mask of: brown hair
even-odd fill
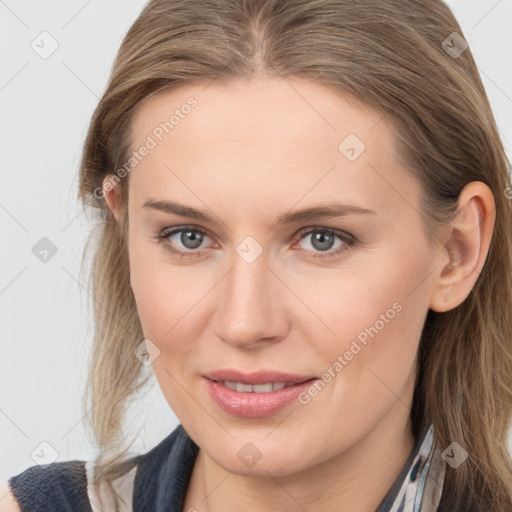
[[[144,100],[162,91],[189,83],[220,83],[262,75],[278,78],[295,77],[314,81],[366,103],[392,120],[400,155],[423,186],[422,214],[434,244],[436,228],[453,218],[462,187],[475,180],[487,184],[495,195],[496,225],[487,260],[469,296],[461,305],[445,313],[428,312],[418,352],[418,371],[410,419],[416,438],[422,425],[433,423],[436,438],[444,449],[455,440],[470,453],[468,459],[455,470],[447,467],[442,500],[465,504],[467,510],[512,511],[512,465],[506,442],[512,414],[512,207],[504,192],[509,184],[508,163],[490,106],[470,49],[463,50],[462,30],[448,7],[439,0],[213,0],[205,3],[194,0],[151,0],[126,34],[115,61],[108,86],[94,113],[86,139],[80,171],[79,199],[99,212],[99,224],[90,237],[95,237],[94,258],[91,272],[96,323],[86,405],[92,408],[90,423],[99,451],[96,479],[109,482],[129,469],[123,450],[122,426],[127,401],[149,378],[133,352],[144,338],[129,280],[127,249],[127,207],[119,224],[101,197],[102,179],[128,161],[130,148],[130,125],[134,112]],[[118,179],[122,203],[126,207],[129,175]],[[448,51],[455,46],[461,55]]]

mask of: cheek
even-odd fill
[[[201,278],[199,271],[192,266],[183,266],[169,261],[161,247],[135,242],[130,247],[130,262],[131,284],[144,335],[156,344],[162,353],[168,353],[178,357],[191,349],[199,338],[197,332],[200,322],[204,322],[204,318],[200,319],[202,308],[202,302],[214,284],[205,272]]]
[[[294,322],[301,326],[302,336],[314,344],[314,349],[323,364],[319,371],[327,371],[338,361],[338,365],[330,371],[344,374],[343,382],[351,382],[350,389],[369,389],[378,380],[377,375],[393,384],[392,389],[400,388],[412,368],[428,307],[428,283],[426,278],[431,270],[427,251],[413,257],[402,246],[390,251],[379,251],[353,265],[327,273],[323,272],[320,280],[310,276],[307,281],[297,276],[290,286],[296,290],[299,296],[307,297],[307,309],[300,315],[294,316]]]
[[[183,314],[182,310],[184,301],[175,299],[178,293],[180,297],[187,293],[187,289],[182,287],[173,277],[169,267],[159,260],[159,255],[162,250],[159,246],[138,241],[135,236],[130,236],[130,273],[131,285],[136,302],[139,315],[145,336],[157,344],[174,325]]]
[[[193,327],[194,304],[198,302],[200,295],[196,281],[189,278],[183,268],[173,267],[153,248],[136,247],[135,244],[130,250],[130,261],[131,283],[144,336],[158,346],[159,354],[152,363],[152,369],[164,396],[174,413],[181,418],[186,418],[190,412],[190,397],[184,388],[185,375],[190,354],[198,338]]]
[[[332,418],[351,418],[344,425],[344,434],[348,438],[357,438],[385,414],[397,399],[407,405],[414,387],[416,353],[427,308],[423,290],[407,295],[420,270],[404,272],[402,267],[402,273],[396,269],[365,280],[361,275],[357,285],[348,279],[344,281],[344,290],[336,289],[333,282],[330,291],[325,287],[308,302],[312,310],[320,312],[319,317],[334,330],[335,336],[324,328],[325,336],[315,335],[321,325],[318,320],[309,315],[310,320],[303,335],[311,344],[319,363],[316,367],[325,386],[302,397],[304,407],[311,407],[313,411],[323,411]],[[333,436],[337,443],[340,439]]]

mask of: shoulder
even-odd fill
[[[18,505],[7,483],[3,482],[0,482],[0,512],[22,512]]]
[[[87,491],[87,480],[84,461],[73,460],[69,461],[56,462],[49,464],[32,466],[17,475],[10,478],[8,482],[12,496],[19,508],[13,508],[12,510],[48,511],[53,510],[74,510],[82,512],[91,512]]]

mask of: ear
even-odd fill
[[[495,220],[495,204],[493,195],[489,187],[482,182],[472,182],[465,186],[459,197],[457,213],[447,229],[448,234],[443,241],[442,250],[438,252],[436,268],[440,269],[433,284],[430,307],[433,311],[440,312],[449,311],[462,303],[470,293],[484,265],[491,242]]]
[[[114,174],[107,174],[103,180],[103,193],[105,201],[115,217],[118,222],[121,216],[121,210],[122,206],[120,196],[119,188],[116,183],[114,186],[112,183],[111,178]],[[131,279],[132,275],[130,270],[130,287],[132,287]]]
[[[119,221],[121,213],[121,204],[119,192],[119,187],[112,184],[112,178],[113,174],[110,173],[105,176],[103,180],[103,190],[104,198],[108,206],[118,221]]]

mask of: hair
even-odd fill
[[[130,126],[137,109],[150,97],[186,84],[224,84],[261,77],[302,79],[317,83],[374,108],[392,123],[399,155],[422,186],[421,213],[432,244],[438,229],[450,221],[457,212],[459,193],[469,182],[480,181],[489,186],[495,198],[495,226],[487,258],[471,292],[458,307],[443,313],[428,311],[418,348],[417,371],[410,422],[416,440],[423,425],[433,424],[436,439],[443,448],[456,441],[469,452],[467,460],[455,470],[447,466],[441,503],[465,504],[467,510],[512,511],[512,461],[506,442],[512,414],[512,241],[512,206],[505,193],[510,185],[509,163],[476,65],[469,47],[457,57],[446,52],[443,43],[453,32],[464,35],[452,12],[441,0],[213,0],[152,0],[146,5],[125,36],[114,63],[107,88],[94,112],[86,138],[79,174],[79,200],[96,211],[98,220],[83,253],[88,253],[89,242],[94,238],[93,259],[90,274],[94,297],[95,332],[84,404],[92,408],[88,419],[98,451],[95,480],[109,484],[134,465],[125,455],[123,424],[128,401],[149,380],[134,352],[144,338],[129,278],[127,205],[129,174],[117,179],[123,211],[118,222],[102,197],[103,179],[130,159]]]

